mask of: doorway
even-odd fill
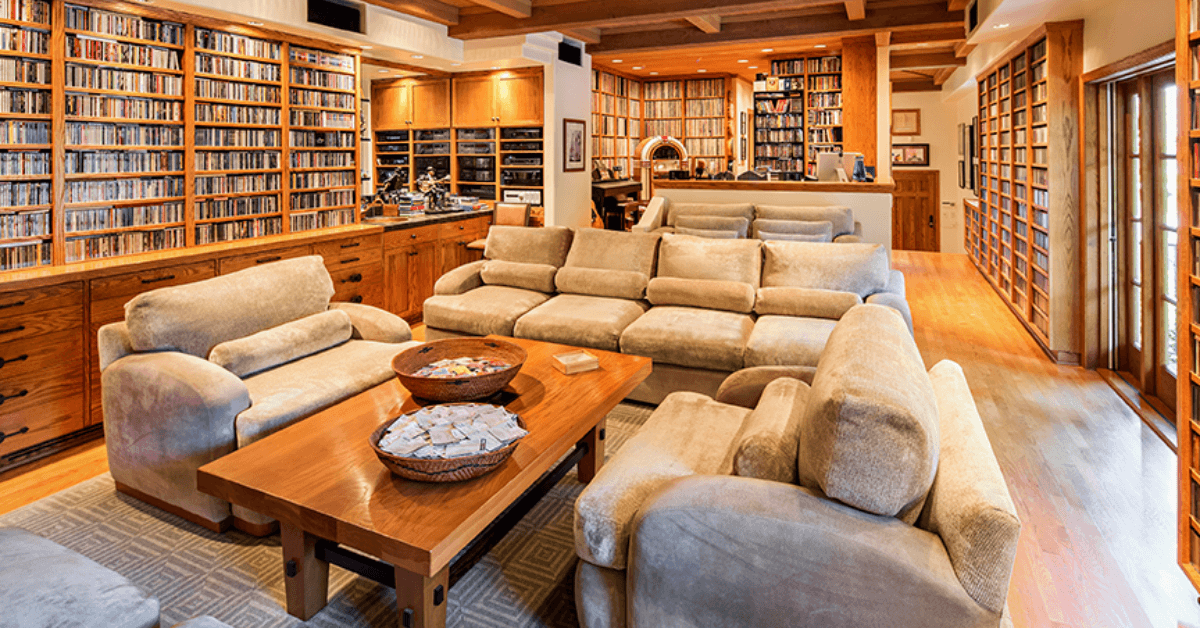
[[[894,183],[892,221],[892,249],[897,250],[906,250],[940,252],[940,173],[936,170],[893,170]]]

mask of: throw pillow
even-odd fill
[[[753,222],[753,234],[763,231],[786,234],[828,235],[831,241],[833,233],[833,224],[829,221],[783,220],[771,219],[758,219]]]
[[[747,237],[750,221],[742,217],[705,216],[701,215],[686,215],[678,217],[675,225],[677,229],[697,229],[723,231],[734,231],[738,233],[738,237],[743,238]]]
[[[813,234],[785,233],[765,231],[758,231],[756,237],[761,240],[766,241],[791,241],[821,243],[832,243],[832,235],[831,231],[827,234]],[[827,225],[830,223],[823,223]]]
[[[485,284],[515,287],[545,293],[553,293],[555,289],[555,278],[558,268],[553,265],[489,260],[482,266],[481,277]]]
[[[343,310],[328,310],[238,339],[220,343],[214,347],[208,357],[209,361],[228,370],[240,378],[311,355],[350,340],[353,330],[349,316]]]
[[[855,227],[852,209],[842,206],[786,206],[758,205],[755,209],[755,214],[758,219],[795,221],[828,221],[832,223],[834,236],[852,233]]]
[[[852,308],[863,303],[863,299],[855,293],[829,290],[782,287],[767,287],[758,289],[756,299],[755,310],[758,315],[772,315],[831,319],[839,320]]]
[[[559,293],[628,299],[643,299],[649,279],[648,274],[632,271],[610,270],[567,266],[559,270],[554,280]]]
[[[751,313],[754,307],[755,289],[751,284],[732,281],[656,277],[650,281],[647,290],[647,299],[655,306],[674,306],[693,307],[744,313]]]
[[[738,231],[730,230],[717,230],[677,227],[673,232],[678,234],[711,239],[741,239],[742,237]]]

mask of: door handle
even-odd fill
[[[931,215],[928,220],[928,225],[930,229],[934,228],[934,219],[932,215]]]
[[[343,279],[343,283],[357,283],[363,281],[363,275],[360,273],[354,273],[344,280]]]

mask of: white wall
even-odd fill
[[[957,118],[957,112],[951,103],[944,102],[940,92],[919,92],[915,93],[896,93],[892,95],[892,109],[918,109],[921,116],[921,134],[910,136],[891,136],[893,144],[914,143],[926,143],[930,145],[930,169],[939,171],[940,194],[939,198],[941,251],[951,253],[963,253],[963,218],[960,201],[961,195],[958,183],[958,142],[957,125],[946,123]]]
[[[1110,0],[1091,2],[1089,8],[1080,15],[1085,18],[1084,35],[1084,55],[1083,64],[1085,73],[1112,63],[1174,38],[1175,32],[1175,0]]]
[[[734,156],[734,174],[739,175],[751,168],[752,155],[751,140],[753,129],[753,86],[750,82],[737,77],[734,81],[735,87],[735,93],[733,119],[733,131],[732,152]],[[740,146],[743,137],[747,142],[746,159],[741,159],[741,151]],[[745,127],[745,134],[741,134],[742,128],[740,121],[743,113],[746,113],[747,119]]]
[[[571,227],[582,227],[591,224],[591,153],[590,130],[591,120],[591,55],[583,54],[583,67],[557,61],[556,49],[553,62],[546,66],[546,89],[544,170],[546,178],[546,224]],[[585,121],[587,128],[584,139],[585,155],[583,171],[571,173],[563,172],[563,118]]]

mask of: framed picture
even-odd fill
[[[892,135],[911,136],[921,135],[920,109],[897,109],[892,111]]]
[[[743,136],[740,140],[740,161],[747,161],[747,138]]]
[[[892,149],[892,165],[898,167],[929,167],[929,144],[893,144]]]
[[[747,114],[745,111],[741,111],[739,116],[740,120],[740,125],[739,127],[740,131],[739,135],[745,136],[747,131]]]
[[[563,148],[563,172],[584,172],[586,132],[586,121],[577,119],[564,119]]]
[[[967,187],[967,180],[966,173],[967,169],[965,160],[960,159],[958,163],[958,174],[959,186],[961,190]]]
[[[978,195],[979,190],[978,183],[978,158],[977,129],[979,128],[978,116],[974,116],[968,128],[967,154],[968,188]]]

